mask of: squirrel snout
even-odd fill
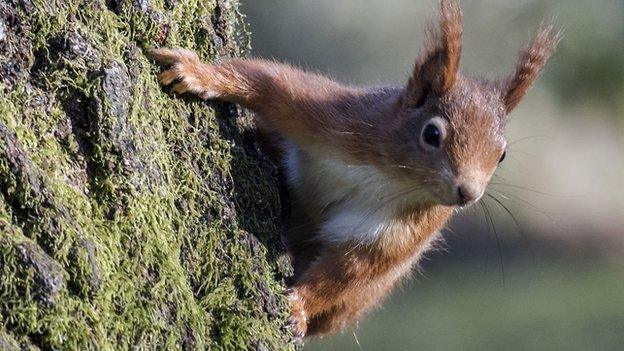
[[[464,183],[457,186],[457,190],[458,202],[460,206],[463,206],[477,201],[481,197],[483,193],[483,189],[479,184],[475,183]]]

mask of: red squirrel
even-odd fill
[[[424,47],[416,60],[412,74],[405,86],[376,88],[343,85],[321,75],[306,72],[285,64],[260,59],[229,59],[210,64],[202,63],[194,52],[181,49],[155,49],[153,59],[170,68],[159,75],[160,83],[178,93],[193,93],[204,99],[218,99],[234,103],[253,111],[262,142],[276,163],[284,169],[293,204],[293,215],[283,236],[294,267],[294,275],[289,282],[293,329],[298,336],[320,335],[342,330],[385,297],[402,277],[406,276],[455,211],[479,200],[496,168],[505,156],[506,140],[504,134],[507,116],[519,103],[548,60],[559,39],[551,24],[543,25],[528,45],[522,50],[514,73],[502,79],[488,80],[463,75],[459,70],[462,41],[462,15],[458,0],[441,0],[440,27],[429,29]]]

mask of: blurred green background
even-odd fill
[[[565,36],[542,78],[514,114],[508,127],[509,155],[488,190],[510,209],[511,215],[490,198],[456,217],[444,234],[447,243],[428,255],[418,273],[353,330],[307,343],[306,350],[624,350],[624,0],[482,0],[464,0],[465,43],[463,54],[463,71],[488,78],[507,73],[513,68],[518,49],[542,20],[556,19]],[[323,72],[347,83],[372,85],[404,83],[422,41],[424,24],[435,18],[438,4],[436,0],[241,0],[252,33],[253,55],[286,61],[310,70]],[[492,223],[485,217],[490,212]]]

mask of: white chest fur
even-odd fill
[[[319,221],[318,226],[320,230],[319,236],[322,240],[336,244],[347,242],[372,242],[397,223],[393,220],[395,209],[392,200],[401,189],[392,183],[378,170],[372,166],[355,166],[347,164],[335,158],[323,158],[312,156],[291,145],[285,158],[288,181],[295,199],[311,217]]]

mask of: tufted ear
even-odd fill
[[[458,77],[462,44],[462,36],[463,30],[461,9],[459,5],[459,0],[441,0],[441,18],[439,28],[428,27],[425,45],[415,63],[413,74],[408,83],[404,102],[407,106],[414,107],[420,106],[430,93],[439,95],[449,90],[455,83]]]
[[[514,73],[500,82],[501,89],[506,112],[510,113],[519,103],[533,83],[537,78],[547,62],[561,38],[560,32],[554,33],[554,23],[548,23],[542,25],[528,45],[521,50],[519,59]]]

